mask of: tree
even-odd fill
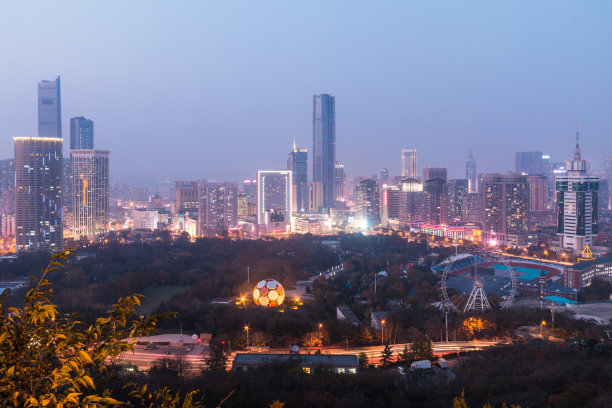
[[[212,370],[225,370],[227,365],[228,357],[225,353],[223,349],[221,344],[217,343],[210,343],[210,354],[207,360],[206,360],[208,368]]]
[[[407,345],[404,345],[404,348],[402,352],[398,353],[398,361],[407,361],[411,359],[412,357],[412,355],[410,351],[409,350]]]
[[[5,310],[4,303],[7,291],[0,296],[0,405],[19,407],[74,407],[81,406],[96,407],[121,405],[120,401],[110,397],[110,391],[96,389],[95,378],[102,384],[109,372],[106,363],[116,362],[122,353],[133,349],[136,337],[147,335],[165,315],[140,316],[135,313],[143,295],[135,295],[121,298],[110,309],[105,317],[98,318],[95,323],[86,328],[71,315],[62,315],[51,301],[52,290],[46,277],[48,273],[63,268],[73,252],[69,250],[52,255],[50,263],[43,270],[40,279],[33,277],[37,285],[26,293],[22,308],[10,307]],[[173,405],[155,405],[173,407],[182,402],[191,404],[192,395],[181,399],[179,394],[168,394],[162,397],[177,402]]]
[[[367,354],[364,352],[360,352],[358,356],[359,365],[360,369],[364,369],[368,368],[369,360]]]
[[[411,344],[410,352],[412,359],[433,359],[433,347],[430,339],[425,336],[420,336],[415,338]]]
[[[392,357],[393,353],[390,346],[387,344],[381,354],[381,363],[382,367],[388,367],[392,362]]]

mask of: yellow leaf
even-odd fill
[[[81,350],[78,352],[81,357],[82,358],[86,361],[91,364],[93,364],[93,362],[91,358],[88,353],[82,350]]]

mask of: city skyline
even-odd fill
[[[584,154],[593,169],[602,169],[612,128],[609,72],[612,60],[605,51],[610,39],[608,3],[595,3],[589,8],[549,2],[500,10],[484,3],[470,6],[447,4],[445,13],[431,27],[417,21],[437,15],[438,9],[431,5],[397,5],[396,10],[374,10],[354,4],[351,22],[342,19],[343,5],[333,5],[324,21],[331,43],[329,49],[313,48],[323,34],[307,41],[313,10],[293,5],[274,8],[247,6],[228,19],[230,11],[225,6],[192,4],[193,14],[183,5],[170,10],[162,6],[145,7],[136,22],[128,18],[141,5],[122,5],[123,13],[92,3],[91,16],[111,14],[116,20],[117,34],[111,37],[94,17],[80,16],[77,28],[69,24],[56,31],[48,28],[73,20],[75,10],[43,4],[24,22],[21,4],[3,5],[1,29],[6,38],[21,37],[19,42],[8,41],[0,45],[0,53],[15,61],[0,68],[12,80],[6,86],[0,112],[1,155],[10,158],[12,136],[36,136],[36,82],[62,77],[62,124],[65,141],[70,117],[85,116],[95,121],[99,147],[113,149],[113,177],[149,176],[176,179],[196,178],[235,181],[253,177],[257,168],[284,168],[284,157],[294,138],[299,146],[310,146],[311,126],[309,99],[315,94],[330,93],[336,97],[338,161],[344,164],[348,175],[370,176],[387,167],[392,174],[399,174],[398,151],[408,145],[418,149],[420,167],[448,166],[450,178],[462,176],[464,158],[472,148],[481,173],[502,172],[513,169],[513,151],[544,151],[554,161],[564,161],[563,139],[569,143],[576,123],[582,127]],[[89,44],[83,54],[68,55],[62,48],[53,54],[34,41],[44,29],[57,44],[77,30],[82,30],[76,45]],[[272,97],[283,100],[273,122],[268,120],[269,108],[255,100]],[[207,23],[190,34],[180,26],[203,15]],[[159,48],[133,48],[144,35],[160,40]],[[308,59],[317,52],[330,61],[323,69]],[[141,18],[159,23],[160,33],[143,26]],[[256,21],[274,21],[268,28],[260,31]],[[214,40],[199,43],[195,40],[215,32]],[[256,44],[263,47],[262,55],[249,52]],[[279,60],[279,50],[287,50],[290,58]],[[285,49],[295,43],[302,45],[300,52]],[[232,151],[236,165],[224,166]],[[341,60],[333,52],[338,49],[347,50]],[[436,31],[456,33],[456,38],[448,38]],[[145,136],[156,143],[137,144]],[[156,98],[160,91],[168,94],[168,98]],[[357,30],[371,20],[364,33]],[[175,42],[184,41],[185,46],[173,47]],[[491,34],[490,39],[482,38],[483,31]],[[408,17],[413,24],[399,24]],[[124,58],[128,64],[111,63]],[[207,75],[200,75],[206,61]],[[275,34],[286,31],[285,40]],[[519,56],[508,65],[509,56]],[[196,166],[202,159],[208,166]],[[548,16],[554,7],[555,19]]]

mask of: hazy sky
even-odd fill
[[[108,1],[1,1],[0,5],[0,158],[13,157],[13,135],[37,135],[36,82],[42,79],[62,78],[63,139],[69,143],[69,117],[83,115],[95,121],[95,147],[111,150],[111,174],[131,176],[148,175],[175,178],[208,178],[234,181],[253,176],[257,169],[284,168],[293,140],[312,151],[312,94],[330,93],[336,96],[337,157],[351,175],[371,175],[386,167],[399,174],[401,147],[417,147],[419,166],[447,166],[451,177],[464,177],[464,158],[472,147],[481,172],[502,171],[514,168],[514,151],[543,150],[555,161],[571,158],[576,124],[581,126],[583,153],[595,168],[601,168],[605,155],[612,154],[612,2],[608,1],[367,1]]]

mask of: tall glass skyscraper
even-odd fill
[[[296,148],[295,143],[293,149],[290,153],[287,163],[287,169],[292,171],[293,175],[293,185],[295,189],[295,210],[298,212],[303,212],[307,210],[308,206],[308,173],[307,148]]]
[[[404,178],[417,179],[417,154],[416,149],[412,148],[404,148],[401,152],[401,159],[402,163],[401,172],[401,176]]]
[[[476,161],[473,155],[472,151],[470,151],[468,158],[466,161],[466,178],[468,181],[468,193],[477,193],[478,191],[477,178]]]
[[[335,207],[335,179],[334,175],[336,158],[335,111],[335,97],[328,94],[313,95],[313,182],[322,182],[323,188],[323,205],[326,209]]]
[[[61,119],[60,76],[54,81],[44,80],[38,83],[38,137],[45,137],[62,138]]]
[[[85,149],[94,149],[94,125],[93,121],[81,116],[82,117],[74,117],[70,119],[70,150]]]
[[[16,223],[16,252],[33,251],[41,251],[56,252],[63,250],[62,195],[62,174],[63,170],[62,155],[62,139],[49,137],[15,137],[15,201]]]

